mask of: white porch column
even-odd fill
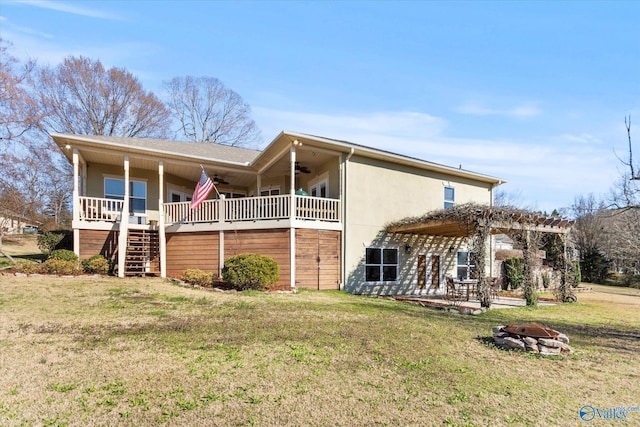
[[[159,190],[158,201],[159,217],[158,222],[160,262],[160,277],[166,278],[166,242],[165,227],[164,202],[163,198],[164,194],[164,171],[163,162],[161,159],[158,164],[159,178]]]
[[[125,264],[127,244],[127,240],[129,216],[129,206],[130,202],[129,199],[130,195],[129,188],[130,185],[129,180],[129,156],[124,156],[124,195],[123,206],[120,219],[120,223],[118,245],[118,277],[125,277]]]
[[[218,271],[218,277],[222,277],[222,270],[224,266],[225,256],[225,236],[223,227],[221,227],[219,233],[219,248]],[[219,223],[224,224],[226,220],[225,201],[226,196],[220,193],[218,201]]]
[[[77,222],[79,221],[80,215],[79,188],[79,158],[78,149],[74,146],[72,155],[73,167],[73,181],[72,204],[73,233],[74,245],[74,251],[78,257],[80,255],[80,235]]]
[[[261,194],[261,176],[259,173],[257,176],[256,187],[257,185],[256,196],[260,196]]]
[[[290,225],[290,289],[296,289],[296,247],[295,242],[296,231],[294,226],[296,215],[296,209],[295,178],[296,146],[300,144],[296,139],[291,146],[290,155]]]

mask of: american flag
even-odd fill
[[[206,200],[209,194],[215,187],[212,181],[203,169],[199,180],[194,191],[190,204],[190,209],[195,209],[205,200]]]

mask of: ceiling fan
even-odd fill
[[[213,178],[213,181],[214,185],[228,185],[229,183],[227,181],[215,174]]]
[[[296,174],[301,173],[308,174],[311,172],[306,166],[302,166],[298,163],[300,162],[295,162],[295,172]]]

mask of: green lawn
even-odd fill
[[[0,425],[147,426],[163,425],[354,426],[457,425],[461,426],[584,425],[577,411],[587,403],[599,408],[640,406],[640,291],[630,289],[619,295],[598,287],[575,304],[532,309],[492,310],[480,316],[466,316],[385,299],[355,296],[338,292],[301,292],[297,294],[223,293],[182,287],[160,279],[68,278],[0,276]],[[547,358],[497,349],[490,342],[491,326],[522,320],[539,321],[569,334],[574,353],[566,357]],[[640,425],[640,413],[631,413],[626,425]],[[591,425],[615,425],[595,419]]]

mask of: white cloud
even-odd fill
[[[455,110],[460,113],[464,114],[482,116],[490,116],[488,115],[502,116],[520,118],[526,118],[540,115],[543,112],[538,108],[531,105],[525,105],[504,109],[490,108],[480,104],[472,102],[458,106]]]
[[[551,136],[547,138],[534,140],[523,138],[506,140],[486,138],[461,138],[449,136],[455,131],[446,119],[422,113],[400,112],[342,115],[320,114],[282,111],[265,108],[254,108],[254,117],[268,141],[283,130],[287,130],[344,140],[455,167],[460,166],[464,169],[505,179],[509,182],[502,189],[513,194],[522,194],[524,206],[548,211],[569,205],[577,194],[605,194],[617,176],[616,160],[607,144],[592,143],[599,139],[591,134]]]
[[[563,142],[583,144],[599,144],[603,141],[599,137],[586,133],[579,134],[563,134],[558,137],[559,141]]]
[[[71,4],[54,1],[34,0],[20,0],[13,2],[16,3],[66,13],[108,20],[122,20],[121,17],[112,13],[103,11],[98,9],[82,7],[77,5],[85,5],[88,3],[79,3],[81,2]]]

